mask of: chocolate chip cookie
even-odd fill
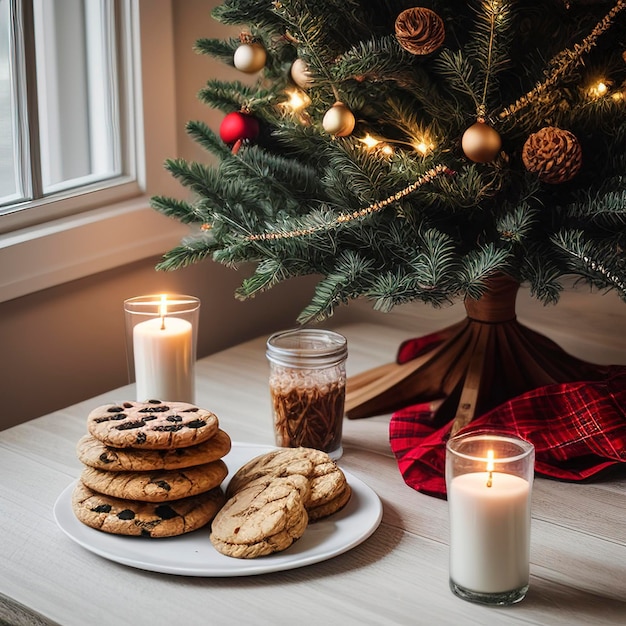
[[[219,487],[202,494],[166,503],[149,503],[115,498],[94,492],[78,480],[72,495],[72,507],[75,515],[83,523],[93,528],[113,534],[152,537],[168,537],[181,535],[190,532],[208,524],[223,505],[225,498],[223,492]]]
[[[231,450],[231,439],[227,433],[218,428],[217,433],[209,439],[196,445],[168,450],[151,450],[127,448],[116,448],[106,445],[91,435],[85,435],[79,441],[76,449],[78,458],[83,464],[98,469],[111,472],[132,471],[146,471],[164,469],[170,470],[184,468],[207,463],[220,459],[226,455]]]
[[[229,472],[226,465],[221,459],[209,463],[193,467],[176,470],[155,470],[144,472],[125,471],[121,472],[109,472],[90,467],[85,467],[80,477],[83,484],[94,491],[114,497],[146,502],[163,502],[184,498],[208,491],[220,485]]]
[[[214,436],[219,428],[218,419],[212,412],[184,402],[163,402],[156,400],[150,400],[146,402],[124,402],[120,404],[107,404],[94,409],[87,417],[87,427],[90,434],[98,440],[111,447],[157,450],[187,447],[200,443]]]

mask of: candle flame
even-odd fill
[[[492,483],[494,467],[494,452],[491,448],[487,452],[487,471],[489,475],[487,482],[487,487],[491,487]]]
[[[161,295],[161,299],[159,308],[159,312],[161,319],[161,330],[165,330],[165,318],[167,314],[167,295]]]

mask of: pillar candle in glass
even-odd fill
[[[266,352],[270,365],[270,385],[276,445],[283,447],[309,447],[325,451],[334,459],[338,459],[344,451],[341,446],[346,384],[345,363],[347,356],[347,339],[334,331],[319,329],[297,329],[277,333],[268,338]]]
[[[528,589],[529,579],[531,496],[534,471],[534,447],[527,441],[505,434],[478,432],[468,432],[449,439],[446,452],[446,481],[449,510],[450,534],[450,587],[457,596],[467,600],[484,604],[501,605],[513,604],[523,599]]]
[[[130,380],[136,381],[136,401],[144,401],[154,399],[169,401],[195,402],[195,377],[194,372],[196,357],[197,333],[200,303],[199,298],[183,295],[149,295],[128,299],[124,303],[126,326],[126,340]]]

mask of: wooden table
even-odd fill
[[[580,485],[536,479],[534,491],[531,548],[531,587],[526,599],[511,608],[487,608],[457,599],[448,589],[448,537],[447,502],[412,491],[402,480],[388,442],[389,415],[345,422],[342,467],[367,483],[381,498],[384,509],[382,525],[363,544],[330,560],[297,569],[256,576],[231,578],[189,577],[150,572],[121,565],[98,556],[74,543],[57,527],[52,512],[56,498],[80,474],[81,466],[75,455],[75,444],[86,431],[86,414],[100,404],[133,398],[133,387],[124,387],[0,433],[0,623],[73,625],[110,624],[164,625],[249,624],[497,624],[593,625],[626,623],[626,478]],[[263,337],[204,359],[197,365],[197,403],[214,411],[234,441],[273,444]],[[397,344],[408,336],[404,330],[357,322],[339,327],[350,343],[349,375],[393,359]]]

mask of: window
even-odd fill
[[[10,7],[8,0],[0,0],[0,203],[12,202],[18,198],[17,189],[17,170],[14,156],[17,139],[15,132],[16,118],[13,99],[12,76],[10,25],[11,25]]]
[[[179,194],[178,186],[161,165],[167,157],[176,156],[176,135],[174,71],[173,0],[0,0],[0,302],[150,256],[157,256],[180,240],[186,230],[149,208],[149,196],[155,193]]]
[[[38,207],[39,221],[50,218],[44,202],[61,192],[81,193],[87,186],[119,184],[126,181],[120,177],[132,178],[134,169],[132,135],[125,131],[125,121],[132,109],[132,91],[123,88],[125,79],[132,79],[128,40],[129,4],[112,0],[0,0],[0,72],[2,83],[0,91],[3,130],[0,148],[2,171],[0,182],[0,214]]]

